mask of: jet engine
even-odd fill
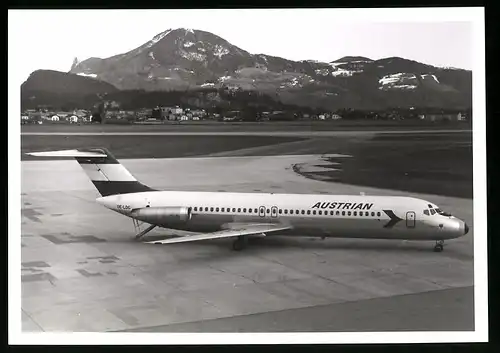
[[[185,207],[146,207],[144,208],[136,209],[131,212],[130,216],[136,219],[152,224],[180,224],[185,223],[191,219],[191,208]]]

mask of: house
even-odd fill
[[[106,119],[110,119],[117,118],[117,112],[113,111],[106,111],[104,115],[105,120]]]
[[[57,115],[60,119],[68,117],[74,114],[70,112],[60,111],[54,114]]]
[[[142,108],[144,109],[141,109],[137,110],[136,115],[139,120],[143,120],[147,118],[152,116],[152,109]]]
[[[182,115],[183,113],[183,109],[177,106],[178,107],[171,108],[171,112],[175,115]]]
[[[80,109],[79,110],[75,110],[73,111],[73,115],[75,115],[79,118],[81,118],[87,115],[88,113],[87,111]]]
[[[191,113],[193,117],[201,117],[206,115],[206,113],[204,109],[194,109],[196,110],[192,110]]]
[[[428,114],[424,115],[424,120],[433,121],[431,122],[440,121],[457,121],[459,116],[459,114],[453,114],[441,113],[439,114]]]

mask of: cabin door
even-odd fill
[[[409,228],[415,228],[416,223],[415,218],[415,212],[411,211],[406,213],[406,226]]]

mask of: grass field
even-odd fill
[[[199,156],[213,153],[224,152],[255,147],[286,143],[301,140],[300,138],[288,137],[254,136],[225,136],[221,137],[216,135],[202,136],[122,136],[118,135],[108,136],[63,136],[59,135],[47,136],[21,136],[21,160],[28,160],[37,158],[25,154],[26,152],[68,149],[87,147],[106,147],[119,159],[126,158],[166,158]]]
[[[166,158],[204,156],[247,156],[295,154],[320,154],[337,153],[350,155],[354,158],[331,160],[340,163],[340,171],[327,171],[302,174],[307,177],[325,179],[337,182],[414,192],[471,198],[473,194],[472,149],[472,134],[468,132],[450,134],[445,132],[430,134],[401,134],[385,135],[381,134],[344,137],[322,137],[306,138],[259,136],[219,136],[215,135],[191,136],[147,136],[101,135],[79,136],[49,135],[43,136],[25,135],[21,136],[21,160],[36,159],[27,155],[23,152],[98,146],[109,148],[117,158]]]
[[[450,129],[459,130],[469,130],[471,127],[469,123],[463,122],[437,123],[425,121],[415,121],[411,120],[401,121],[340,121],[311,121],[273,122],[259,122],[257,123],[233,122],[194,121],[178,123],[170,123],[155,125],[125,125],[97,124],[77,125],[61,124],[25,125],[21,126],[21,132],[106,132],[115,131],[119,132],[132,131],[176,131],[207,132],[254,131],[320,131],[371,130],[382,131],[389,130],[393,131],[402,130],[446,130]]]
[[[420,193],[428,193],[467,198],[473,198],[472,138],[470,134],[448,134],[420,135],[379,135],[368,140],[358,141],[354,144],[347,144],[338,148],[339,152],[353,155],[355,158],[331,158],[330,162],[340,163],[341,171],[328,171],[303,174],[312,178],[320,176],[321,180],[328,180],[338,182]],[[331,165],[337,169],[339,165]]]

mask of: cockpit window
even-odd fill
[[[434,215],[436,212],[434,209],[430,209],[431,215]]]
[[[428,216],[431,215],[429,213],[429,209],[428,211],[427,209],[423,211],[424,214]]]
[[[450,217],[451,215],[452,214],[443,211],[439,209],[436,209],[436,212],[441,215],[444,216]]]

